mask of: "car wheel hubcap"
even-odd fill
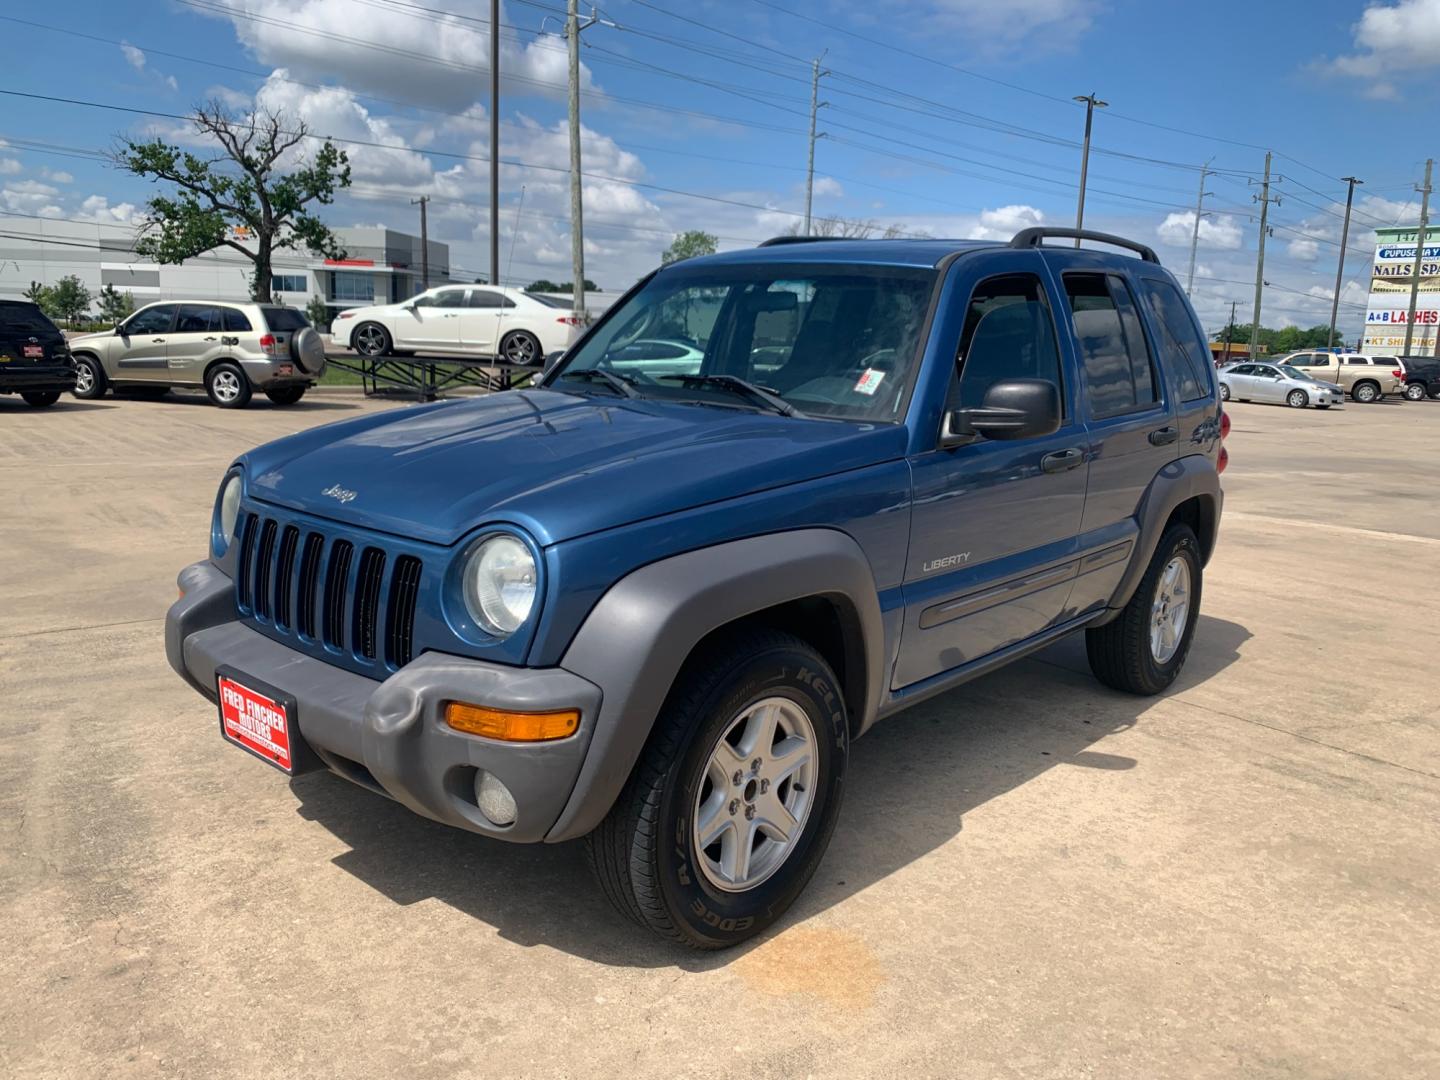
[[[1361,401],[1368,402],[1373,398],[1374,394],[1373,390],[1368,386],[1366,387],[1362,387],[1357,391],[1357,395]]]
[[[1186,626],[1190,599],[1190,573],[1187,560],[1178,554],[1167,563],[1161,575],[1152,606],[1150,629],[1150,647],[1154,660],[1161,665],[1169,662],[1177,652]]]
[[[752,889],[775,873],[793,850],[807,822],[814,801],[817,743],[813,725],[804,709],[790,698],[769,697],[746,707],[727,726],[711,752],[694,806],[692,839],[699,868],[711,885],[728,893]]]
[[[213,386],[216,397],[222,401],[229,402],[238,398],[240,392],[239,379],[231,372],[223,371],[216,374],[213,380]]]
[[[1423,387],[1412,385],[1407,387],[1405,396],[1411,400],[1420,400],[1425,396]]]
[[[371,356],[382,351],[383,343],[383,336],[377,328],[371,327],[365,327],[357,336],[357,343],[361,352]]]
[[[1302,393],[1298,391],[1291,394],[1289,400],[1292,407],[1304,407],[1306,399]]]
[[[94,376],[93,371],[88,363],[81,363],[76,370],[76,391],[80,393],[89,393],[94,386]]]

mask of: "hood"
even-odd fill
[[[113,329],[106,331],[92,332],[70,335],[67,340],[72,346],[77,343],[113,338],[115,335]]]
[[[907,436],[903,426],[799,419],[735,409],[530,390],[378,414],[310,430],[261,447],[244,457],[251,497],[363,527],[448,545],[479,525],[501,521],[522,525],[543,545],[635,521],[897,458],[903,455]]]

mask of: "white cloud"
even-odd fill
[[[1021,204],[1014,204],[994,209],[981,211],[976,226],[958,235],[970,238],[992,240],[1009,240],[1014,234],[1022,229],[1042,225],[1045,217],[1044,212],[1032,206]]]
[[[0,158],[0,175],[15,175],[21,172],[23,167],[18,159],[10,158]]]
[[[1206,214],[1200,221],[1198,244],[1202,247],[1224,250],[1234,250],[1241,247],[1243,240],[1242,230],[1233,218]],[[1195,211],[1171,212],[1155,230],[1161,242],[1171,246],[1188,248],[1194,235]]]
[[[144,51],[128,43],[122,42],[119,46],[127,62],[135,71],[152,76],[167,86],[171,91],[178,91],[178,82],[173,76],[164,74],[148,66],[148,59]]]
[[[818,197],[826,196],[833,197],[839,197],[844,195],[844,189],[840,182],[831,177],[825,176],[817,176],[813,184],[813,196]]]
[[[1009,0],[1001,5],[991,0],[930,0],[934,20],[947,30],[963,35],[967,47],[978,52],[1008,52],[1023,46],[1028,49],[1071,49],[1081,36],[1091,29],[1101,5],[1097,0]],[[908,19],[920,18],[912,8],[905,13]]]
[[[363,91],[456,110],[467,106],[483,93],[489,68],[488,5],[484,0],[452,0],[444,14],[376,4],[334,3],[329,0],[233,0],[231,20],[238,38],[261,62],[299,72],[302,77],[336,82]],[[565,46],[559,36],[549,35],[525,44],[501,38],[502,93],[560,95],[567,84],[568,65]],[[582,86],[591,86],[590,70],[582,64]],[[523,22],[509,17],[502,7],[502,22]],[[380,49],[360,42],[383,43]]]
[[[93,194],[82,201],[79,212],[72,215],[77,218],[105,223],[138,224],[144,216],[134,204],[125,201],[111,206],[106,196]]]
[[[1372,80],[1365,96],[1383,100],[1393,100],[1399,96],[1394,83],[1384,76],[1395,72],[1440,66],[1440,0],[1400,0],[1396,3],[1381,0],[1370,4],[1352,28],[1354,52],[1334,59],[1328,66],[1346,75]]]
[[[0,207],[15,213],[53,217],[62,216],[62,211],[55,201],[60,191],[52,186],[35,180],[11,181],[0,189]]]
[[[41,173],[45,178],[56,183],[65,184],[73,183],[74,177],[71,173],[61,170],[52,170],[48,168],[42,168]]]

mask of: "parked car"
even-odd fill
[[[585,322],[566,301],[505,287],[454,285],[434,288],[400,303],[341,310],[332,323],[332,343],[368,357],[401,355],[418,351],[487,356],[515,365],[540,366],[545,355],[569,347]]]
[[[1432,399],[1440,399],[1440,359],[1433,357],[1406,356],[1396,358],[1404,372],[1404,383],[1403,394],[1407,400],[1414,401],[1424,400],[1427,396]]]
[[[212,403],[223,408],[244,408],[258,389],[277,405],[294,405],[326,370],[324,344],[301,310],[277,305],[204,301],[154,303],[139,309],[111,331],[77,336],[70,342],[77,369],[75,397],[87,399],[102,397],[111,389],[160,395],[175,387],[204,387]]]
[[[223,737],[290,774],[323,767],[449,825],[516,843],[584,838],[603,890],[623,913],[669,939],[705,949],[729,946],[760,932],[786,910],[817,868],[838,817],[851,743],[880,719],[1082,630],[1097,679],[1120,691],[1155,695],[1173,684],[1189,653],[1222,507],[1225,421],[1201,326],[1175,279],[1141,243],[1070,229],[1025,229],[1010,241],[781,241],[669,265],[646,277],[529,389],[358,418],[299,433],[240,455],[220,479],[204,559],[182,571],[165,630],[169,663],[217,707]],[[703,359],[697,373],[618,368],[615,360],[659,326],[693,337]],[[1140,255],[1044,244],[1077,235]],[[762,321],[768,375],[752,380]]]
[[[1343,404],[1343,392],[1337,384],[1320,381],[1289,365],[1261,363],[1243,363],[1223,368],[1218,375],[1222,400],[1250,401],[1287,404],[1298,409],[1313,406],[1320,409]]]
[[[1392,358],[1375,358],[1386,362],[1373,362],[1370,356],[1351,353],[1338,354],[1320,351],[1312,352],[1292,352],[1275,363],[1291,366],[1317,379],[1338,385],[1356,402],[1369,404],[1380,401],[1388,394],[1398,393],[1403,383],[1403,370],[1389,363]]]
[[[36,304],[28,301],[0,300],[0,394],[19,394],[26,403],[37,408],[54,405],[62,393],[72,389],[75,383],[75,369],[64,335]]]

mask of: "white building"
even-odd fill
[[[1373,265],[1362,351],[1372,351],[1384,355],[1398,355],[1404,351],[1410,292],[1414,277],[1417,237],[1417,227],[1376,229],[1377,245]],[[1427,232],[1416,303],[1415,322],[1410,350],[1413,355],[1435,356],[1437,329],[1440,325],[1440,229]]]
[[[251,264],[234,249],[223,248],[177,265],[160,265],[135,254],[136,229],[124,225],[24,217],[0,214],[0,298],[19,298],[34,280],[50,286],[66,275],[76,275],[94,296],[105,284],[132,294],[138,306],[160,299],[249,299]],[[291,249],[277,253],[274,263],[274,296],[286,304],[302,307],[318,295],[334,313],[343,308],[398,301],[422,291],[420,238],[378,226],[334,229],[347,258],[334,261]],[[428,245],[430,285],[449,281],[449,245],[431,240]]]

